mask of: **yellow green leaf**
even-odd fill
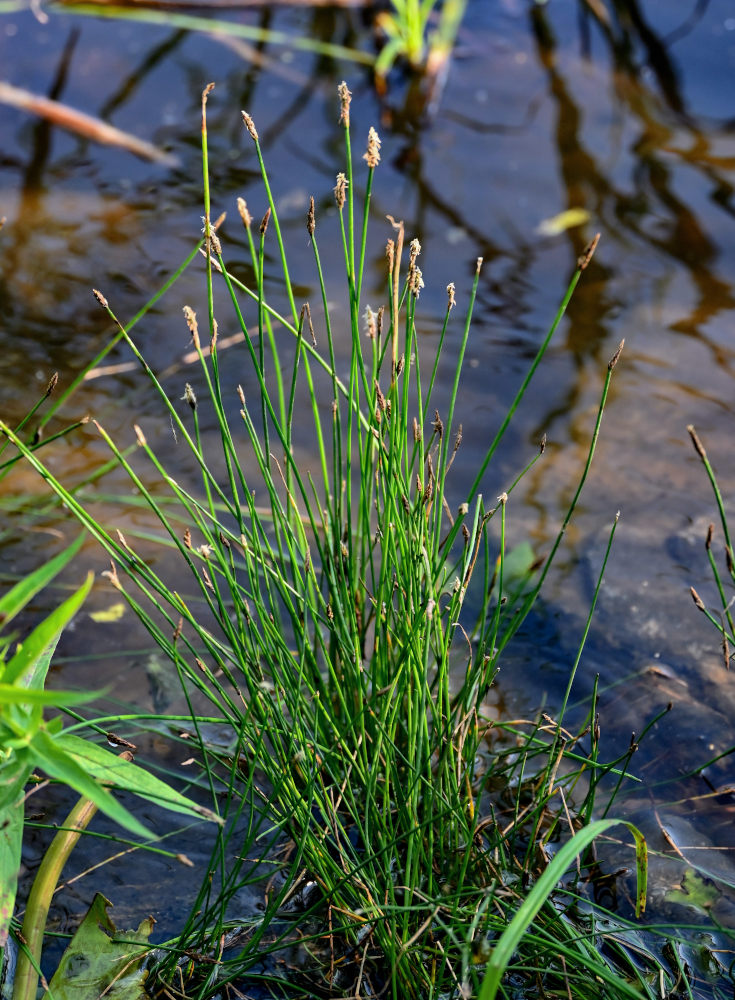
[[[90,613],[90,618],[97,623],[110,623],[120,620],[123,616],[125,609],[124,603],[120,602],[111,605],[106,609]]]
[[[537,233],[544,236],[551,236],[558,235],[569,229],[583,225],[590,220],[590,214],[586,209],[580,208],[570,208],[542,221],[537,228]]]

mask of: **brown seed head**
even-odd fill
[[[241,112],[243,121],[252,139],[257,142],[259,138],[253,120],[250,115],[243,111]]]
[[[381,411],[385,413],[386,407],[386,400],[384,395],[381,389],[377,379],[376,379],[374,383],[376,393],[376,397],[378,405]]]
[[[184,395],[181,399],[187,402],[192,410],[195,411],[197,406],[197,399],[194,391],[192,387],[189,383],[186,383]]]
[[[102,293],[98,289],[93,289],[93,293],[98,302],[104,309],[108,309],[109,305],[108,301]]]
[[[187,304],[183,308],[184,316],[194,344],[198,351],[200,342],[196,314]]]
[[[424,286],[421,268],[415,267],[414,266],[409,275],[409,282],[411,294],[416,298],[418,298],[420,291]]]
[[[307,229],[310,237],[313,237],[315,230],[315,208],[313,195],[310,198],[310,205],[307,217]]]
[[[689,424],[686,428],[691,438],[694,447],[701,459],[706,460],[707,457],[705,449],[695,430],[694,425]]]
[[[368,339],[375,339],[376,335],[376,319],[375,314],[369,305],[367,305],[365,313],[365,320]]]
[[[350,106],[352,94],[349,90],[345,81],[342,81],[338,86],[338,94],[340,101],[340,116],[339,121],[345,128],[349,128],[350,124]]]
[[[578,269],[582,271],[586,269],[590,262],[600,239],[601,234],[597,233],[578,259],[577,264]]]
[[[389,274],[392,275],[395,261],[395,241],[392,239],[388,239],[386,246],[386,256],[389,267]]]
[[[237,203],[238,211],[242,221],[246,229],[250,229],[252,222],[252,217],[248,209],[246,201],[242,198],[238,196]]]
[[[612,371],[616,365],[619,359],[625,344],[624,338],[620,343],[615,353],[611,359],[608,364],[608,371]]]
[[[367,149],[363,157],[370,169],[374,169],[380,163],[380,149],[382,144],[379,136],[375,128],[371,126],[368,134]]]
[[[447,285],[448,303],[448,309],[451,310],[456,305],[455,296],[455,284],[452,282]]]
[[[117,589],[121,589],[120,583],[115,564],[111,560],[110,565],[110,570],[102,572],[102,576],[106,577],[113,586]]]
[[[218,255],[221,256],[222,252],[221,243],[212,226],[210,224],[208,238],[211,249]]]
[[[52,376],[47,385],[46,391],[45,395],[48,397],[54,390],[58,383],[59,377],[58,372],[55,372]]]
[[[690,593],[693,600],[697,608],[702,611],[705,611],[705,607],[704,603],[697,592],[694,587],[690,587]]]
[[[348,184],[347,178],[343,172],[337,173],[336,184],[334,188],[334,193],[337,206],[341,212],[343,208],[346,200],[346,192]]]
[[[261,236],[265,236],[268,226],[269,221],[271,214],[271,210],[270,205],[265,213],[260,225],[260,232]]]
[[[421,251],[421,245],[418,239],[414,238],[410,243],[409,269],[415,265],[416,261]]]

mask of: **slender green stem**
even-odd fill
[[[37,872],[28,898],[21,932],[23,944],[19,950],[13,990],[13,1000],[35,1000],[37,990],[43,939],[52,898],[65,864],[82,834],[99,808],[87,798],[82,797],[71,811],[46,851]]]

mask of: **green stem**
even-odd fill
[[[87,798],[82,796],[71,811],[46,852],[34,880],[27,904],[21,933],[24,946],[19,950],[13,992],[13,1000],[35,1000],[37,989],[43,940],[50,904],[65,864],[83,832],[97,811],[97,805]]]

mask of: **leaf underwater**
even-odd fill
[[[538,226],[536,231],[539,235],[546,236],[553,236],[558,235],[570,229],[583,225],[589,221],[591,217],[589,212],[585,209],[581,208],[570,208],[542,221]]]
[[[101,996],[115,1000],[140,1000],[147,996],[144,986],[146,974],[141,965],[150,949],[149,938],[155,922],[149,917],[142,921],[137,930],[119,931],[106,911],[111,904],[105,897],[98,893],[68,946],[49,985],[49,991],[43,996],[57,1000],[98,1000]]]

